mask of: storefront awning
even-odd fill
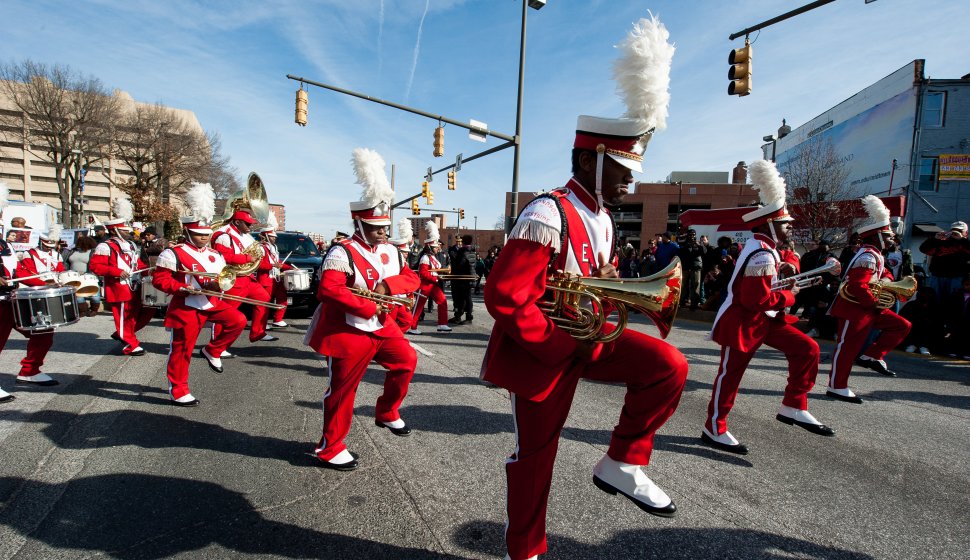
[[[935,235],[938,233],[942,233],[944,230],[937,226],[932,224],[913,224],[912,228],[914,234],[931,235]]]

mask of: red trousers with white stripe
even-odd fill
[[[770,321],[768,332],[762,342],[754,346],[750,352],[744,352],[736,348],[722,346],[720,365],[715,379],[705,427],[713,434],[719,435],[727,431],[727,417],[733,407],[742,377],[755,352],[763,344],[783,352],[788,360],[788,377],[782,404],[800,410],[807,410],[807,394],[811,391],[818,373],[819,347],[815,341],[791,325],[778,321]]]
[[[264,302],[270,302],[270,296],[260,284],[248,277],[238,277],[233,287],[225,294],[244,297]],[[258,340],[266,334],[266,327],[269,311],[267,307],[259,305],[253,305],[252,320],[249,338],[251,342]],[[225,299],[225,303],[234,309],[238,309],[242,304],[242,302]],[[220,326],[214,324],[214,336],[219,337]]]
[[[242,332],[246,325],[246,317],[237,309],[224,304],[220,304],[212,309],[188,316],[182,326],[173,328],[167,369],[167,375],[170,385],[170,393],[173,399],[178,399],[190,392],[188,385],[189,367],[195,345],[203,325],[207,322],[220,326],[220,333],[205,346],[206,352],[211,356],[218,358]]]
[[[42,333],[33,333],[17,329],[20,333],[28,339],[25,358],[21,362],[21,369],[18,375],[29,377],[38,374],[46,356],[53,344],[53,331]],[[9,302],[0,302],[0,351],[4,348],[15,325],[14,320],[13,309]]]
[[[446,297],[440,286],[435,285],[425,293],[420,291],[417,295],[415,305],[412,311],[413,317],[411,325],[411,329],[417,329],[425,305],[429,297],[435,303],[437,310],[438,318],[437,322],[438,326],[447,325],[449,317]]]
[[[283,322],[285,316],[287,301],[287,294],[285,282],[276,279],[273,283],[272,290],[267,290],[271,297],[270,301],[285,307],[273,311],[273,315],[272,318],[273,322]]]
[[[576,365],[564,374],[548,397],[539,403],[512,395],[512,406],[517,449],[506,462],[508,525],[506,531],[506,542],[511,558],[518,560],[546,552],[546,510],[560,434],[568,415],[579,379],[626,384],[626,393],[618,424],[614,428],[607,454],[614,460],[632,464],[647,465],[652,454],[654,434],[676,410],[686,379],[688,366],[685,358],[676,348],[662,341],[635,331],[627,330],[615,341],[604,345],[598,358],[589,363]]]
[[[329,371],[330,385],[323,399],[323,433],[315,452],[320,459],[328,461],[347,448],[344,441],[350,429],[356,392],[371,360],[375,361],[387,370],[383,392],[376,402],[375,419],[380,422],[391,422],[400,418],[399,407],[406,395],[417,364],[417,354],[404,337],[384,338],[362,333],[354,347],[357,352],[356,356],[345,358],[329,357]]]
[[[882,331],[867,350],[863,354],[874,359],[882,360],[888,352],[894,348],[904,339],[911,329],[911,323],[906,319],[887,309],[877,314],[873,313],[854,320],[838,318],[837,342],[828,383],[829,387],[843,389],[848,387],[848,380],[854,361],[860,354],[871,330],[876,329]]]
[[[155,314],[156,308],[143,306],[139,294],[135,293],[131,300],[124,302],[113,302],[111,306],[117,333],[126,345],[122,352],[128,354],[140,345],[136,333],[149,323]]]

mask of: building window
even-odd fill
[[[922,124],[925,127],[944,127],[944,120],[946,96],[946,92],[926,92],[924,98]]]
[[[938,158],[921,158],[920,162],[918,183],[917,187],[918,191],[937,191],[938,167]]]

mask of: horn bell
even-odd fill
[[[620,320],[615,330],[599,340],[599,342],[609,342],[619,336],[625,326],[627,310],[634,309],[648,317],[657,327],[662,338],[666,338],[671,328],[679,307],[679,302],[682,289],[682,266],[679,258],[675,257],[666,268],[650,276],[634,279],[610,279],[585,277],[581,279],[582,285],[595,293],[600,298],[617,304]]]

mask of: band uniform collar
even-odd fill
[[[588,192],[584,186],[574,177],[566,184],[570,191],[575,193],[580,202],[594,213],[598,213],[600,209],[594,196]],[[574,182],[575,186],[570,187]]]

